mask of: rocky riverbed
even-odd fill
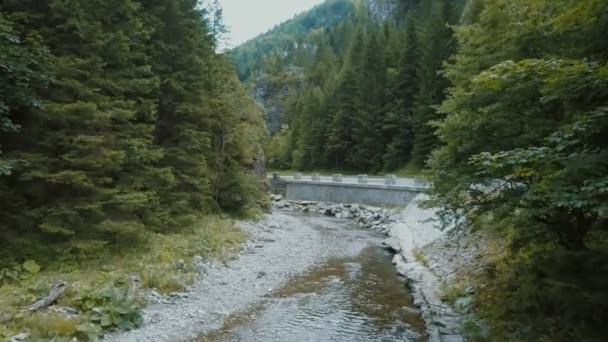
[[[405,328],[395,340],[463,341],[461,315],[441,300],[441,292],[446,280],[443,276],[450,273],[448,259],[454,260],[454,252],[442,253],[448,240],[430,221],[435,215],[435,211],[420,208],[416,202],[403,209],[388,209],[351,204],[332,204],[302,201],[296,202],[285,201],[279,196],[272,196],[274,211],[258,222],[243,222],[241,227],[252,237],[243,249],[232,261],[201,264],[202,279],[186,293],[168,298],[157,297],[153,292],[148,298],[153,304],[144,310],[145,325],[138,330],[107,336],[108,341],[221,341],[214,332],[234,333],[241,338],[249,336],[251,341],[275,341],[271,338],[261,338],[251,335],[262,330],[268,332],[268,324],[263,324],[264,317],[279,317],[288,316],[303,309],[285,308],[283,304],[267,309],[267,314],[256,320],[257,314],[246,314],[286,292],[289,283],[311,271],[339,261],[346,265],[363,264],[359,258],[372,248],[380,248],[381,243],[393,253],[393,272],[406,277],[399,280],[401,289],[408,283],[410,293],[399,294],[412,300],[412,307],[390,308],[386,310],[418,312],[426,324],[417,330]],[[317,286],[338,276],[319,271],[327,277],[313,283]],[[337,335],[336,340],[350,340],[354,337],[347,335]],[[242,316],[244,312],[247,317],[245,321],[254,320],[243,329]],[[348,289],[357,293],[356,286],[346,285],[337,292]],[[417,254],[426,255],[431,261],[418,260]],[[349,284],[347,278],[337,278],[336,283]],[[341,330],[364,334],[349,326]],[[397,326],[408,327],[410,323],[404,321]],[[299,305],[300,297],[290,302]],[[334,331],[320,332],[321,337]],[[360,341],[372,340],[361,336]],[[348,317],[359,314],[348,313]],[[276,333],[282,329],[279,324]]]
[[[250,234],[251,239],[235,259],[225,264],[213,263],[201,265],[203,272],[202,278],[188,293],[174,297],[171,301],[154,304],[146,308],[144,313],[145,323],[143,327],[134,331],[107,336],[108,341],[177,341],[190,340],[202,333],[220,329],[230,316],[248,309],[274,293],[290,280],[315,266],[340,258],[355,258],[373,243],[380,244],[381,234],[371,235],[371,231],[355,228],[351,221],[314,215],[295,215],[276,211],[259,222],[242,224],[243,229]]]
[[[361,227],[382,232],[386,237],[383,242],[384,246],[392,250],[395,254],[393,260],[397,273],[404,277],[411,292],[412,299],[420,311],[426,323],[427,340],[434,342],[456,342],[465,341],[463,323],[463,317],[470,321],[475,319],[471,309],[470,293],[466,293],[458,300],[459,308],[453,308],[443,300],[445,290],[454,285],[457,275],[464,270],[470,269],[473,261],[479,261],[483,243],[474,243],[475,237],[465,235],[451,234],[450,227],[439,228],[436,209],[424,208],[421,204],[427,199],[426,195],[420,194],[405,208],[388,209],[355,204],[336,204],[305,201],[286,201],[279,195],[272,196],[274,207],[280,210],[294,210],[299,212],[314,213],[353,220]]]

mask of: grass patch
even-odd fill
[[[79,328],[79,322],[73,319],[69,319],[60,314],[33,314],[23,319],[23,327],[26,327],[33,339],[39,339],[57,337],[72,337],[77,335]]]
[[[414,252],[414,256],[415,260],[422,264],[424,266],[428,268],[429,267],[429,263],[428,260],[421,250],[417,249]]]
[[[424,173],[424,169],[420,166],[411,162],[394,172],[392,173],[399,177],[408,178],[418,178],[422,177]]]
[[[445,282],[442,287],[441,294],[441,300],[453,306],[459,298],[466,297],[466,287],[462,284],[458,283],[448,286]]]
[[[0,340],[5,340],[21,332],[26,332],[39,339],[74,338],[81,340],[95,340],[103,331],[133,329],[141,323],[140,311],[143,306],[141,291],[134,291],[130,275],[139,275],[143,288],[154,288],[165,294],[182,291],[200,276],[193,262],[195,256],[200,256],[204,259],[218,258],[222,260],[228,257],[231,251],[246,239],[246,235],[236,227],[232,221],[219,217],[207,217],[199,220],[197,224],[183,230],[178,234],[147,233],[139,244],[101,249],[86,255],[71,254],[47,263],[43,255],[33,260],[42,267],[34,274],[28,271],[21,265],[0,271],[10,273],[11,277],[1,278],[0,285]],[[21,309],[47,294],[50,288],[59,281],[66,281],[71,285],[56,305],[77,309],[81,313],[75,319],[67,319],[62,315],[44,312],[32,314]],[[30,263],[25,267],[37,271]]]

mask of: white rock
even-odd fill
[[[28,340],[29,338],[29,334],[25,333],[21,333],[19,334],[14,336],[9,340],[12,342],[23,342]]]
[[[401,244],[398,238],[391,237],[386,239],[381,243],[385,246],[397,252],[398,254],[401,250]]]

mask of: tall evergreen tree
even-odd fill
[[[384,136],[388,137],[392,137],[383,158],[384,160],[384,168],[388,170],[393,170],[410,160],[414,138],[413,115],[415,107],[415,100],[419,90],[419,83],[417,65],[419,58],[419,46],[416,31],[416,25],[413,16],[410,16],[406,23],[405,41],[406,43],[401,56],[395,88],[391,92],[393,102],[390,108],[391,111],[386,115],[383,128]]]
[[[363,115],[363,91],[360,83],[362,72],[365,45],[363,32],[359,31],[356,35],[352,43],[346,62],[343,66],[331,107],[333,111],[328,132],[327,159],[331,166],[337,168],[348,167],[355,153],[352,149],[354,145],[353,134],[354,121]]]
[[[370,30],[363,57],[362,78],[360,79],[363,95],[362,100],[364,105],[358,116],[354,117],[354,126],[353,131],[355,144],[352,156],[352,164],[356,169],[370,171],[378,171],[382,166],[382,156],[384,152],[385,138],[382,134],[382,126],[384,119],[384,105],[386,101],[386,62],[384,53],[384,49],[379,43],[376,30]]]
[[[429,18],[425,20],[420,33],[419,41],[421,45],[418,65],[419,89],[416,99],[416,108],[414,113],[415,135],[415,141],[412,156],[414,162],[420,165],[424,163],[438,143],[433,122],[441,118],[435,107],[445,99],[446,91],[450,83],[440,72],[443,64],[455,51],[456,44],[453,35],[453,31],[449,25],[454,23],[455,13],[452,1],[448,0],[438,0],[428,4],[430,8]]]
[[[0,177],[0,215],[3,237],[18,231],[59,243],[68,243],[78,249],[100,248],[107,244],[141,236],[147,229],[174,231],[193,223],[199,215],[221,209],[238,211],[256,201],[257,181],[245,175],[255,158],[262,159],[258,141],[264,134],[259,109],[244,99],[247,93],[236,84],[233,69],[215,51],[219,18],[216,12],[212,15],[196,1],[83,0],[21,1],[6,0],[1,4],[0,37],[2,60],[0,74],[4,82],[0,89],[0,116],[2,131],[21,129],[21,134],[1,135],[0,144],[11,162],[0,161],[1,174],[11,177]],[[52,75],[52,84],[46,89],[47,75]],[[240,108],[232,106],[238,99]]]

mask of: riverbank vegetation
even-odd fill
[[[120,289],[128,287],[128,273],[150,267],[163,276],[140,274],[145,285],[176,290],[182,286],[171,279],[170,265],[183,258],[189,265],[193,255],[214,256],[239,239],[228,219],[212,219],[208,216],[251,214],[264,205],[261,185],[253,171],[263,159],[261,142],[265,134],[262,112],[240,84],[231,64],[215,51],[224,31],[219,6],[200,7],[195,0],[53,1],[9,1],[0,4],[0,307],[0,340],[22,329],[36,335],[92,337],[102,330],[131,327],[139,321],[136,305],[121,306],[125,299]],[[74,323],[43,318],[44,313],[27,314],[20,308],[44,296],[59,279],[73,283],[61,302],[81,312]]]
[[[463,16],[463,23],[455,29],[459,47],[456,54],[446,64],[443,72],[451,83],[448,99],[436,110],[444,118],[434,123],[441,144],[429,161],[433,176],[436,203],[455,213],[466,214],[472,228],[498,232],[511,243],[505,255],[491,261],[479,287],[478,303],[481,315],[487,319],[495,336],[512,340],[551,340],[596,341],[608,335],[604,322],[608,314],[608,267],[608,122],[608,45],[603,37],[608,26],[608,8],[605,1],[590,0],[576,1],[530,1],[470,0]]]
[[[357,2],[343,22],[294,37],[293,49],[277,50],[250,79],[256,84],[273,80],[275,89],[281,89],[284,113],[283,128],[275,133],[267,148],[270,166],[295,169],[340,168],[372,173],[394,170],[408,163],[423,166],[434,184],[433,204],[444,208],[442,216],[446,223],[464,215],[468,229],[483,230],[504,240],[508,247],[489,261],[487,269],[475,281],[478,312],[489,328],[489,340],[538,341],[598,341],[608,335],[604,322],[608,314],[608,206],[608,41],[604,36],[608,29],[608,6],[605,0],[510,0],[426,1],[394,0],[391,17],[377,11],[377,2]]]

